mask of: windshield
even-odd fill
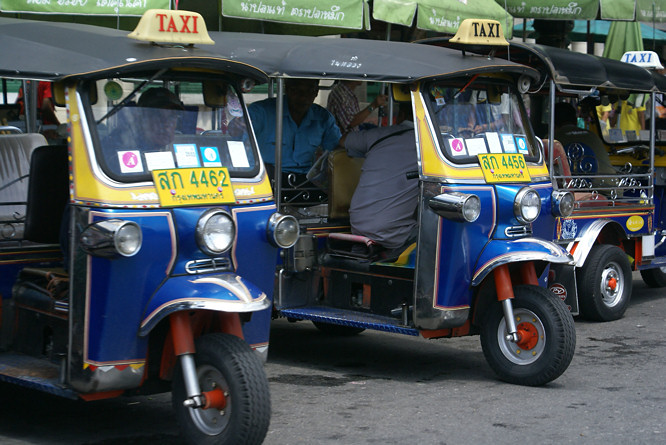
[[[226,167],[232,177],[251,177],[257,175],[259,168],[259,158],[248,134],[248,126],[239,93],[229,84],[216,81],[212,88],[199,82],[173,82],[167,87],[160,83],[147,85],[122,79],[97,81],[96,87],[98,99],[91,104],[97,136],[96,155],[99,163],[108,176],[121,182],[151,181],[151,170],[204,167]]]
[[[432,83],[427,90],[431,109],[434,115],[434,123],[439,127],[440,143],[444,156],[457,163],[477,162],[477,154],[490,153],[519,153],[524,155],[526,159],[534,161],[539,160],[539,151],[534,141],[525,110],[519,97],[507,84],[477,80],[462,88],[459,83],[454,86],[449,82]]]

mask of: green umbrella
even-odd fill
[[[630,51],[641,51],[644,49],[640,25],[638,22],[634,22],[614,21],[610,26],[603,53],[603,57],[620,60],[625,52]]]
[[[411,26],[416,14],[416,25],[419,29],[444,33],[455,34],[463,20],[469,18],[498,20],[502,25],[506,39],[512,36],[513,18],[505,9],[492,0],[373,0],[372,16],[374,19],[405,26]]]
[[[531,0],[527,2],[523,0],[495,0],[498,4],[506,8],[509,13],[518,18],[552,19],[557,20],[594,20],[598,18],[604,20],[621,20],[653,22],[666,22],[666,5],[663,0],[580,0],[576,1],[566,0]]]

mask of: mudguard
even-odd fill
[[[487,275],[491,271],[498,266],[510,263],[529,261],[542,261],[559,264],[573,264],[573,257],[562,247],[552,242],[534,238],[522,238],[513,240],[491,240],[481,253],[477,261],[477,265],[472,278],[472,286],[476,286],[480,284]]]
[[[567,250],[570,251],[576,246],[573,257],[576,267],[581,267],[583,266],[590,251],[594,245],[601,232],[608,224],[612,224],[618,229],[617,232],[624,234],[624,231],[618,223],[610,219],[605,218],[595,220],[583,228],[577,238],[567,246]],[[627,238],[625,233],[625,238]]]
[[[252,284],[233,273],[199,276],[182,276],[169,278],[157,291],[148,303],[139,331],[139,336],[145,336],[164,318],[174,312],[184,310],[206,310],[235,313],[260,311],[268,308],[272,304],[267,295]]]

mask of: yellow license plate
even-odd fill
[[[156,187],[161,206],[165,207],[235,203],[236,201],[227,167],[211,167],[209,168],[192,168],[157,170],[152,171],[154,183]]]
[[[513,182],[530,182],[531,178],[528,171],[523,154],[489,153],[485,154],[477,154],[486,183]]]

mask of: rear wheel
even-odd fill
[[[594,245],[591,250],[583,266],[577,276],[578,295],[581,315],[586,319],[600,321],[610,321],[622,318],[630,302],[632,287],[631,265],[625,252],[617,246],[609,245]]]
[[[251,348],[241,339],[233,335],[217,333],[204,336],[197,340],[195,359],[198,381],[202,392],[219,389],[223,391],[226,404],[223,409],[211,408],[207,409],[186,407],[183,403],[187,396],[181,366],[177,365],[174,370],[172,402],[184,437],[189,443],[201,445],[252,444],[262,444],[270,422],[271,409],[269,387],[262,363]]]
[[[523,285],[514,287],[513,311],[516,325],[520,338],[517,343],[506,339],[507,329],[501,303],[496,301],[489,310],[481,327],[481,343],[484,355],[488,363],[501,379],[510,383],[531,386],[543,385],[559,377],[567,368],[572,360],[575,348],[575,330],[573,318],[562,300],[546,289],[531,285]]]
[[[666,287],[666,267],[661,267],[657,268],[640,270],[641,277],[648,286],[653,288]]]

